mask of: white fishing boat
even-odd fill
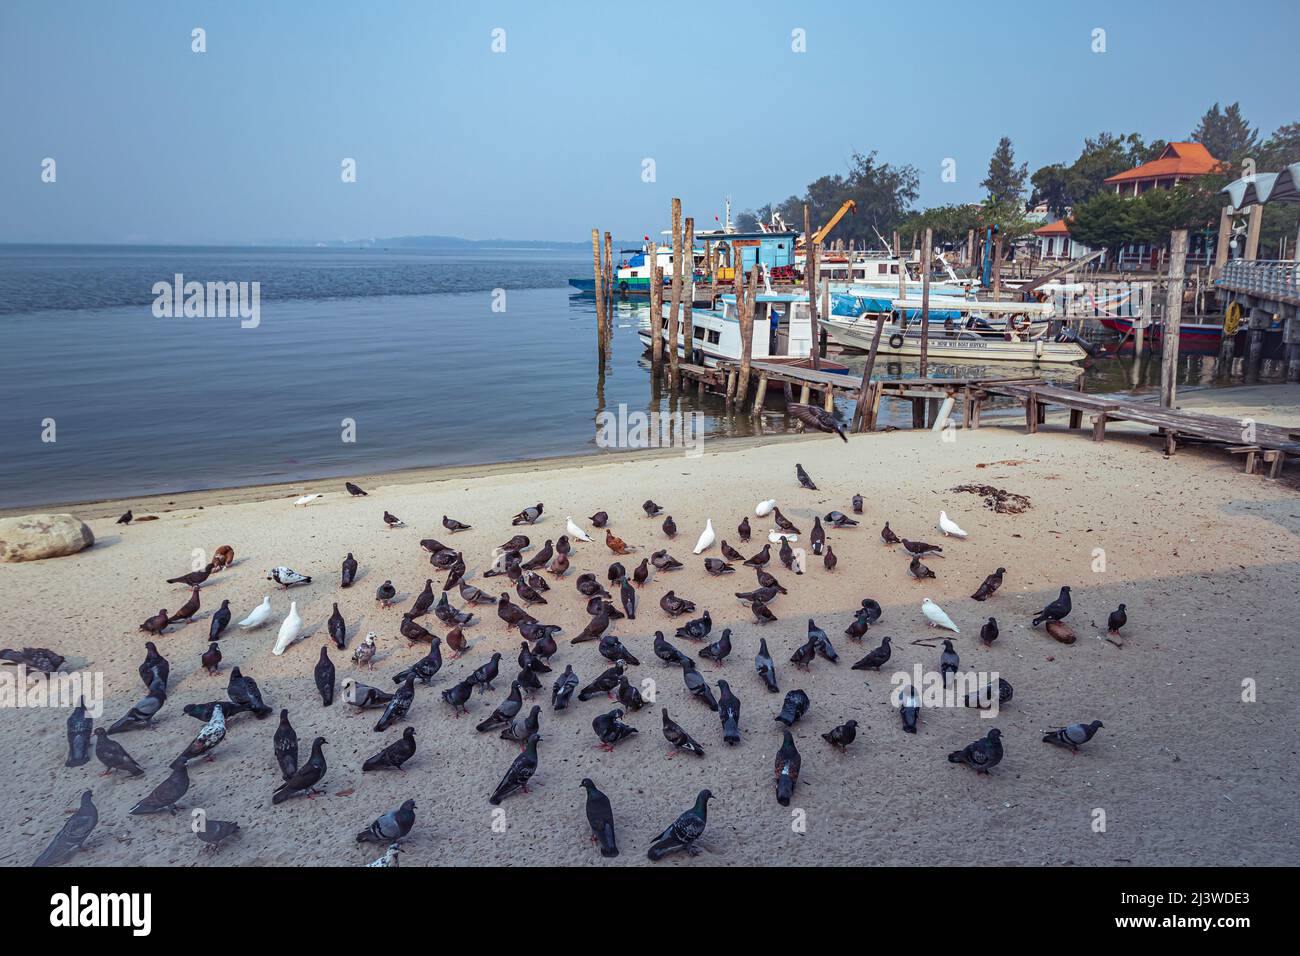
[[[1047,336],[1047,323],[1036,326],[1022,316],[1019,324],[1015,314],[1007,314],[999,328],[985,317],[967,312],[959,318],[931,319],[926,345],[928,356],[940,361],[963,362],[1005,361],[1027,363],[1070,363],[1085,360],[1089,353],[1075,340],[1058,341]],[[869,350],[878,324],[884,322],[877,351],[884,355],[915,356],[921,355],[922,333],[919,319],[899,319],[914,307],[919,311],[920,301],[899,300],[900,311],[889,314],[867,314],[856,316],[833,315],[823,322],[830,339],[845,348]],[[1030,305],[1025,303],[978,303],[982,305]]]
[[[755,303],[751,359],[800,367],[809,366],[812,343],[811,322],[807,293],[758,293]],[[742,353],[740,330],[734,294],[719,296],[714,309],[694,309],[692,313],[693,332],[689,359],[684,343],[678,343],[679,358],[700,362],[709,367],[716,367],[720,361],[739,361]],[[653,337],[650,316],[646,315],[639,323],[638,333],[644,348],[651,351]],[[827,359],[819,359],[820,370],[840,373],[849,371],[846,365]],[[662,336],[668,342],[666,316]],[[665,317],[670,306],[665,303]]]

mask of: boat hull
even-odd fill
[[[705,367],[716,368],[720,362],[739,362],[738,357],[720,353],[712,349],[706,344],[701,344],[697,339],[694,351],[699,352]],[[811,360],[805,356],[754,356],[753,361],[799,368],[811,368]],[[847,374],[850,370],[848,366],[830,359],[822,358],[819,362],[819,370],[839,374]],[[646,352],[651,352],[653,339],[651,332],[643,329],[637,333]],[[686,358],[684,347],[679,343],[677,349],[679,358],[685,362]]]
[[[957,363],[1003,361],[1033,364],[1066,364],[1082,361],[1088,357],[1086,351],[1076,343],[1048,341],[1042,338],[1027,341],[1013,342],[996,338],[967,335],[956,337],[933,334],[928,339],[927,356],[933,359]],[[877,323],[870,321],[846,321],[831,319],[822,321],[829,338],[844,347],[869,350]],[[887,325],[878,345],[878,353],[902,356],[919,356],[922,352],[920,335],[906,335]]]
[[[1222,336],[1222,326],[1180,323],[1179,330],[1180,347],[1216,346],[1220,341]],[[1104,318],[1099,321],[1105,327],[1126,336],[1133,330],[1133,320],[1128,318]],[[1160,341],[1162,334],[1162,326],[1157,322],[1146,327],[1145,335],[1153,341]]]

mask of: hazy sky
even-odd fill
[[[703,229],[731,194],[736,211],[788,196],[822,173],[842,171],[854,149],[919,167],[923,205],[975,200],[996,140],[1006,134],[1029,167],[1075,158],[1084,136],[1107,130],[1171,139],[1184,137],[1210,103],[1240,100],[1247,117],[1265,133],[1300,116],[1294,91],[1300,3],[1252,3],[1253,30],[1221,3],[765,2],[540,3],[420,2],[136,2],[5,0],[0,4],[0,241],[105,241],[226,242],[435,234],[472,237],[583,239],[594,225],[628,238],[665,228],[670,196],[680,195]],[[194,27],[206,29],[207,53],[190,51]],[[44,158],[57,161],[57,183],[40,181]],[[343,159],[356,159],[357,183],[341,182]],[[941,182],[941,162],[956,159],[957,182]],[[794,29],[806,31],[806,53],[791,50]],[[495,28],[505,30],[505,53],[491,51]],[[1091,52],[1096,28],[1105,30],[1105,53]],[[654,159],[656,182],[642,182],[645,158]]]

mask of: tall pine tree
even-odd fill
[[[1003,136],[1000,141],[989,163],[987,178],[981,184],[988,192],[989,200],[993,203],[1019,202],[1024,192],[1027,175],[1027,164],[1016,165],[1012,144],[1010,138]]]
[[[1191,136],[1192,141],[1201,143],[1216,160],[1236,166],[1240,164],[1242,160],[1255,154],[1259,147],[1258,130],[1250,126],[1241,115],[1239,104],[1234,102],[1221,111],[1217,102],[1203,116]]]

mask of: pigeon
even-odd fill
[[[809,618],[808,627],[808,639],[814,644],[815,650],[832,663],[838,663],[838,656],[826,632],[822,629],[816,626],[813,620]]]
[[[376,601],[384,608],[390,607],[397,593],[395,587],[390,580],[385,580],[376,590]]]
[[[870,627],[870,623],[867,615],[863,609],[859,609],[850,625],[844,630],[844,634],[853,640],[860,642],[868,631]]]
[[[728,627],[722,631],[719,640],[701,649],[700,657],[713,660],[721,666],[732,650],[731,631]]]
[[[882,542],[888,546],[900,543],[901,539],[890,527],[888,520],[882,529],[880,534]]]
[[[448,570],[458,567],[463,560],[460,552],[453,549],[444,549],[431,554],[429,561],[431,565],[440,570]],[[510,560],[518,562],[518,555],[512,552],[507,558],[507,565]],[[485,572],[485,576],[489,576],[492,572]]]
[[[617,846],[611,804],[609,798],[599,790],[590,778],[584,778],[580,784],[586,792],[586,805],[585,810],[588,822],[592,832],[592,841],[598,844],[602,857],[616,857],[619,853]]]
[[[696,741],[679,725],[669,717],[668,711],[665,706],[662,710],[662,733],[673,749],[667,756],[672,756],[679,751],[685,751],[700,756],[704,756],[704,748]]]
[[[593,526],[599,529],[605,528],[609,520],[609,514],[605,511],[601,510],[590,516],[588,520],[592,522]]]
[[[985,625],[983,625],[980,632],[980,638],[985,646],[991,646],[998,637],[999,633],[998,625],[995,618],[990,617]]]
[[[527,715],[512,719],[499,735],[500,739],[520,742],[522,748],[524,742],[533,734],[539,732],[541,706],[534,704]]]
[[[670,515],[663,520],[662,529],[665,535],[670,538],[674,538],[677,533],[677,527],[671,515]]]
[[[521,636],[528,640],[536,642],[533,653],[540,657],[550,658],[557,651],[554,636],[564,629],[558,625],[546,625],[525,621],[520,624],[519,629]],[[538,650],[539,646],[549,648],[545,651]]]
[[[870,598],[865,598],[860,602],[861,610],[857,613],[865,617],[868,624],[874,624],[880,620],[883,614],[883,609],[877,600]]]
[[[299,754],[297,735],[289,720],[288,709],[282,709],[279,724],[273,738],[274,753],[283,778],[287,780],[297,771]]]
[[[726,560],[732,562],[738,562],[743,563],[745,559],[744,555],[732,547],[724,540],[720,543],[720,549]]]
[[[927,596],[922,603],[922,612],[929,622],[929,627],[944,628],[959,634],[959,630],[944,610]]]
[[[774,509],[774,520],[779,530],[797,535],[802,533],[798,527],[781,513],[779,506]]]
[[[205,844],[205,851],[214,851],[226,840],[241,832],[237,822],[214,820],[204,817],[201,826],[194,830],[196,837]]]
[[[155,681],[160,681],[164,689],[167,685],[170,671],[170,665],[166,658],[159,652],[155,643],[151,641],[146,641],[146,659],[139,665],[138,672],[147,689],[152,687]]]
[[[279,805],[295,795],[306,793],[309,799],[317,793],[316,786],[326,773],[327,765],[323,752],[323,745],[327,742],[325,738],[318,736],[313,742],[311,754],[306,764],[299,767],[291,774],[285,777],[283,783],[273,792],[272,804]]]
[[[396,516],[385,510],[383,514],[383,520],[386,526],[390,529],[405,526],[403,521]]]
[[[814,525],[809,538],[812,549],[814,555],[822,555],[825,542],[825,531],[819,518],[814,517]]]
[[[268,573],[267,579],[274,581],[284,589],[298,584],[310,584],[312,580],[310,576],[303,575],[287,567],[277,566],[272,569]]]
[[[602,656],[611,661],[622,661],[632,665],[639,665],[639,661],[621,641],[618,637],[612,634],[607,634],[601,638],[598,647],[598,651]]]
[[[712,576],[719,576],[735,572],[734,566],[720,559],[712,558],[707,558],[703,561],[706,572]]]
[[[755,669],[763,681],[769,692],[779,692],[779,687],[777,683],[774,663],[771,657],[765,638],[760,640],[760,649],[755,658]]]
[[[796,477],[800,486],[808,490],[818,490],[816,485],[801,464],[796,463]]]
[[[599,715],[592,721],[592,728],[600,742],[601,749],[611,753],[616,743],[638,732],[636,728],[624,723],[619,719],[626,713],[620,708],[616,708],[606,713]]]
[[[642,504],[642,508],[647,517],[654,518],[662,512],[663,508],[648,498],[647,501]]]
[[[968,745],[961,750],[950,753],[947,758],[949,762],[965,764],[980,773],[986,774],[1003,759],[1003,746],[1001,742],[1001,730],[993,728],[982,738]]]
[[[793,558],[791,567],[796,575],[803,575],[806,569],[806,551],[800,547],[793,550]]]
[[[955,522],[948,517],[945,511],[941,510],[939,515],[938,528],[944,535],[963,539],[968,537],[967,533]]]
[[[741,703],[731,690],[727,681],[719,679],[718,684],[719,692],[718,696],[719,712],[719,717],[722,724],[724,742],[731,746],[740,742],[739,723],[741,708]]]
[[[983,710],[991,708],[994,689],[994,685],[990,683],[978,688],[970,693],[964,701],[964,706]],[[1008,703],[1014,696],[1014,690],[1011,684],[1003,678],[999,677],[997,681],[996,688],[999,706]]]
[[[842,751],[854,741],[856,737],[857,721],[851,719],[842,724],[835,727],[829,732],[822,734],[823,739]]]
[[[943,644],[944,649],[940,657],[940,672],[943,685],[946,689],[948,682],[947,674],[952,674],[955,685],[960,662],[959,656],[954,649],[950,639],[944,639]]]
[[[578,678],[571,665],[567,665],[565,670],[555,682],[552,691],[552,706],[555,711],[566,709],[578,684]]]
[[[522,563],[522,568],[526,570],[534,570],[545,567],[545,566],[555,554],[552,539],[547,539],[542,549],[535,553],[533,557],[526,562]]]
[[[455,519],[450,518],[446,515],[442,515],[442,523],[443,527],[453,534],[471,529],[472,526],[463,523]]]
[[[38,867],[56,866],[68,862],[82,846],[97,824],[99,816],[98,811],[93,802],[91,790],[85,790],[81,797],[79,807],[65,822],[46,848],[36,859],[32,865]]]
[[[762,550],[743,562],[745,566],[757,568],[761,568],[769,562],[771,557],[770,550],[770,544],[765,544]]]
[[[667,641],[662,631],[655,631],[653,648],[655,655],[663,662],[670,665],[679,665],[684,661],[691,659]]]
[[[767,604],[774,600],[780,593],[777,589],[769,587],[762,587],[748,592],[734,592],[735,596],[747,605],[752,605],[755,601]]]
[[[122,745],[108,736],[105,728],[96,728],[94,732],[95,744],[95,757],[108,769],[100,776],[107,776],[112,774],[114,770],[123,770],[131,776],[136,777],[143,775],[144,771],[125,749]]]
[[[1071,598],[1070,594],[1071,590],[1069,586],[1063,586],[1057,599],[1046,606],[1031,622],[1034,627],[1045,621],[1060,621],[1069,615],[1072,609]]]
[[[998,590],[1002,583],[1004,574],[1006,570],[1004,567],[999,567],[995,572],[987,576],[974,594],[970,595],[972,599],[978,601],[983,601],[989,598]]]
[[[397,808],[390,810],[376,818],[367,829],[356,834],[356,843],[396,844],[410,832],[414,825],[416,804],[413,799],[407,799]]]
[[[219,639],[222,633],[228,626],[231,620],[232,614],[229,607],[229,599],[223,600],[219,609],[213,613],[210,623],[209,636],[209,641],[215,641]]]
[[[216,570],[222,570],[233,565],[234,561],[234,551],[232,547],[228,545],[219,546],[214,552],[213,557],[213,562]]]
[[[549,602],[522,578],[516,584],[516,592],[523,602],[525,606],[539,605],[545,605]]]
[[[755,600],[750,603],[750,609],[757,623],[762,624],[770,623],[777,620],[776,616],[765,603],[759,600]]]
[[[166,583],[173,584],[182,584],[189,587],[196,587],[206,581],[214,570],[215,564],[209,561],[203,569],[191,572],[174,578],[166,579]]]
[[[651,563],[657,570],[666,572],[680,569],[684,566],[681,562],[674,558],[665,550],[661,550],[653,553],[650,559]]]
[[[1111,612],[1108,617],[1107,629],[1109,635],[1114,636],[1118,635],[1121,628],[1127,624],[1126,604],[1121,603],[1116,610]]]
[[[327,653],[327,646],[322,645],[319,658],[314,670],[314,680],[321,697],[322,705],[327,707],[331,705],[334,698],[336,674],[336,670]]]
[[[180,755],[178,759],[184,761],[189,761],[208,754],[222,742],[226,734],[226,726],[223,708],[219,705],[214,708],[212,717]]]
[[[503,654],[499,652],[494,652],[489,660],[478,668],[467,678],[468,682],[478,686],[480,693],[494,689],[492,682],[497,678],[499,671],[499,664]]]
[[[346,648],[346,623],[338,607],[338,603],[334,601],[332,614],[327,621],[327,631],[340,651]]]
[[[605,541],[606,545],[612,553],[622,555],[629,554],[637,549],[629,546],[624,540],[614,534],[607,528]]]
[[[917,723],[921,706],[921,700],[912,686],[908,685],[902,691],[899,698],[899,705],[900,715],[904,732],[914,734],[916,733]]]
[[[452,550],[436,539],[429,538],[420,540],[420,547],[425,551],[433,555],[442,552]],[[525,543],[528,540],[524,538]]]
[[[834,552],[832,547],[828,544],[825,549],[825,553],[823,557],[823,562],[825,569],[829,572],[833,572],[838,562],[838,559]]]
[[[571,640],[571,645],[599,639],[611,623],[611,615],[608,608],[602,605],[601,609],[590,620],[584,630]]]
[[[413,618],[425,615],[434,604],[435,599],[432,578],[427,578],[423,589],[414,600],[410,609],[406,613]]]
[[[302,619],[296,607],[296,600],[291,605],[290,610],[281,625],[275,645],[272,652],[276,656],[280,656],[300,636],[302,625]]]
[[[586,572],[578,576],[575,582],[576,590],[585,597],[591,597],[598,596],[609,597],[608,593],[599,583],[594,573]]]
[[[891,638],[887,636],[882,639],[880,646],[869,653],[850,668],[853,670],[879,670],[891,657]]]
[[[941,547],[918,541],[911,541],[907,539],[900,539],[906,552],[913,557],[938,556],[942,554],[942,549]]]
[[[384,706],[392,699],[393,695],[380,689],[362,683],[351,677],[346,677],[342,684],[344,702],[361,710]]]
[[[737,527],[737,531],[739,539],[743,544],[749,541],[752,533],[749,521],[748,516],[744,516]]]
[[[191,594],[189,599],[174,614],[170,615],[169,624],[179,621],[187,621],[195,615],[200,607],[199,588],[196,586],[191,589]]]
[[[919,580],[932,579],[936,578],[934,571],[922,563],[918,557],[912,557],[908,568],[909,574],[912,578]]]
[[[581,527],[575,524],[571,516],[566,518],[566,531],[567,535],[576,540],[580,540],[586,542],[592,542],[593,540]]]
[[[816,656],[816,641],[810,636],[806,642],[798,647],[792,655],[790,660],[795,666],[806,670]]]
[[[370,670],[374,670],[374,658],[377,651],[376,636],[375,631],[370,631],[355,649],[351,659],[353,665],[363,666]]]
[[[460,626],[455,626],[447,633],[446,638],[447,646],[454,652],[453,659],[458,659],[469,649],[470,645],[468,641],[464,636]]]
[[[712,546],[716,540],[716,536],[712,524],[711,519],[707,519],[705,528],[698,539],[692,554],[699,555]]]
[[[89,750],[94,720],[86,713],[84,694],[67,719],[66,724],[68,747],[68,754],[64,766],[73,767],[84,765],[90,758]]]
[[[702,640],[711,632],[712,621],[710,613],[707,609],[700,618],[690,620],[684,626],[677,628],[675,636],[696,640]]]
[[[1091,740],[1097,731],[1105,726],[1100,720],[1094,720],[1087,724],[1077,723],[1051,731],[1046,732],[1042,738],[1044,742],[1067,748],[1076,753],[1081,745]]]
[[[513,630],[522,622],[527,621],[532,622],[532,618],[522,607],[512,604],[507,593],[503,593],[498,597],[497,610],[498,617],[507,625],[507,630]]]
[[[847,444],[847,438],[843,428],[835,418],[833,414],[820,407],[797,403],[788,403],[787,408],[790,414],[803,424],[806,428],[837,435]]]
[[[758,584],[763,588],[771,588],[782,594],[787,594],[788,592],[779,582],[777,578],[765,570],[760,568],[756,570],[756,576]]]
[[[413,756],[416,750],[415,731],[414,727],[406,726],[401,737],[364,761],[362,765],[362,771],[370,771],[390,767],[402,770],[402,764]]]
[[[305,506],[315,500],[322,498],[324,494],[318,493],[302,495],[293,502],[293,506]]]
[[[620,679],[619,683],[614,692],[615,699],[619,701],[624,707],[633,712],[640,710],[646,704],[636,686],[632,685],[624,675]]]
[[[526,524],[531,525],[536,523],[540,518],[544,509],[543,503],[539,502],[536,505],[527,507],[512,518],[512,525],[517,526]]]
[[[778,554],[779,559],[783,566],[793,571],[794,551],[791,547],[787,538],[781,537],[781,545]]]
[[[171,764],[172,772],[150,794],[135,804],[128,812],[132,815],[145,815],[168,810],[175,814],[177,803],[189,789],[190,781],[185,760],[179,757]]]
[[[783,806],[789,806],[798,777],[801,764],[801,759],[791,733],[788,729],[783,732],[783,742],[776,754],[774,768],[776,782],[777,802]]]
[[[236,625],[242,629],[253,629],[263,625],[271,618],[271,602],[268,594],[259,605],[250,612],[247,616]]]
[[[215,675],[219,673],[219,666],[223,656],[218,642],[210,642],[208,649],[201,656],[201,664],[204,670],[210,675]]]
[[[143,726],[152,726],[152,721],[167,699],[167,695],[161,681],[155,680],[148,694],[135,705],[122,717],[108,728],[108,733],[113,734],[137,728]]]
[[[694,663],[688,658],[681,663],[684,683],[689,692],[703,702],[712,710],[718,712],[719,706],[708,683],[695,667]]]
[[[157,614],[149,618],[139,625],[139,630],[154,634],[161,634],[170,622],[170,616],[166,609],[162,607]]]
[[[227,693],[231,700],[237,704],[242,704],[250,708],[260,720],[271,713],[271,708],[265,704],[255,680],[242,674],[240,668],[236,666],[232,670],[227,686]]]
[[[395,721],[405,718],[412,704],[414,697],[414,676],[409,676],[387,704],[384,711],[374,727],[375,732],[381,732],[387,729]]]
[[[613,667],[606,670],[593,681],[581,690],[578,695],[579,701],[586,701],[595,697],[602,693],[611,694],[617,685],[625,670],[626,666],[622,661],[616,661]]]
[[[512,719],[519,713],[522,707],[521,687],[517,680],[512,682],[510,691],[506,699],[485,719],[474,728],[481,733],[507,726]]]
[[[689,600],[677,597],[674,590],[670,590],[660,599],[660,606],[671,617],[676,617],[684,613],[692,613],[695,609],[695,604]]]
[[[409,677],[417,678],[427,687],[442,667],[442,659],[440,645],[440,639],[434,637],[431,642],[431,648],[425,656],[393,677],[394,683],[402,683]]]
[[[707,803],[713,796],[710,790],[705,789],[700,792],[692,809],[683,813],[657,837],[647,851],[647,858],[656,862],[674,851],[685,850],[692,856],[696,855],[701,851],[694,845],[703,833],[707,822]]]
[[[465,705],[469,700],[473,692],[474,684],[469,681],[463,681],[443,691],[441,697],[447,703],[453,706],[453,711],[458,718],[461,713],[469,713]]]
[[[854,494],[851,500],[851,505],[852,509],[855,514],[862,514],[864,501],[862,494]]]
[[[120,516],[114,524],[129,525],[133,519],[133,511],[129,509],[129,510]]]
[[[352,497],[367,496],[367,492],[363,490],[357,485],[349,481],[345,483],[345,489]]]
[[[536,771],[538,764],[537,745],[541,738],[539,734],[534,733],[528,738],[523,751],[514,760],[489,799],[492,805],[499,805],[504,798],[520,790],[528,792],[527,784]]]

